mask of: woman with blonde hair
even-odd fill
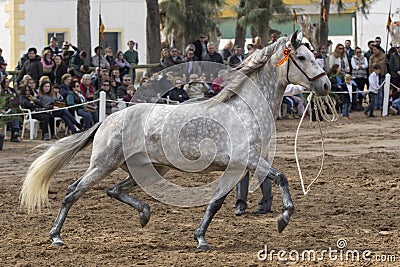
[[[165,68],[165,59],[170,56],[169,49],[167,48],[163,48],[161,51],[161,53],[160,62],[163,68]]]
[[[43,69],[44,71],[48,70],[50,71],[53,67],[55,63],[54,62],[52,58],[52,54],[51,50],[45,50],[43,53],[41,60],[42,66],[43,64]]]
[[[337,64],[340,68],[343,75],[347,73],[350,73],[350,68],[346,53],[342,44],[337,44],[337,45],[334,51],[330,57],[329,58],[329,69],[331,69],[334,64]]]

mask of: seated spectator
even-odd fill
[[[181,63],[182,63],[182,59],[179,55],[178,57],[178,49],[176,47],[172,47],[170,50],[170,55],[165,58],[164,63],[165,68],[166,68],[177,65]]]
[[[56,37],[54,36],[53,35],[50,39],[50,42],[48,46],[43,48],[42,54],[43,53],[47,50],[51,51],[52,58],[60,53],[60,50],[58,46],[58,41]]]
[[[37,89],[36,83],[33,79],[29,79],[28,82],[28,86],[30,86],[30,87],[33,91],[35,97],[37,97],[39,92],[38,87]]]
[[[95,92],[94,99],[96,100],[100,98],[100,92],[104,91],[106,94],[106,114],[109,115],[113,112],[113,108],[116,108],[118,105],[117,101],[117,97],[110,91],[110,85],[109,81],[105,80],[103,82],[102,80],[101,88],[100,90]]]
[[[30,85],[23,85],[21,88],[21,93],[19,101],[22,108],[28,109],[34,112],[35,111],[41,110],[44,108],[43,107],[40,101],[35,97],[34,98],[33,90],[28,86]],[[49,124],[50,126],[51,136],[55,138],[54,131],[54,121],[48,113],[33,113],[32,118],[39,120],[41,123],[42,136],[42,140],[49,141],[50,139],[48,129]]]
[[[68,72],[68,66],[63,63],[62,58],[59,54],[54,57],[54,61],[55,63],[51,71],[50,78],[50,79],[53,84],[56,83],[60,84],[62,81],[62,76]]]
[[[222,89],[223,91],[223,86],[224,78],[228,73],[228,71],[226,70],[220,70],[218,73],[218,77],[213,80],[212,83],[212,92],[211,90],[210,94],[214,95],[218,94]]]
[[[122,77],[119,70],[117,69],[116,69],[112,71],[111,74],[111,78],[115,81],[117,86],[121,85],[122,83]],[[127,72],[126,74],[128,74]]]
[[[180,77],[175,77],[174,80],[174,88],[169,92],[169,96],[170,100],[178,101],[181,103],[189,99],[189,97],[185,90],[183,88],[182,78]]]
[[[235,67],[241,63],[244,59],[243,54],[242,47],[236,45],[234,50],[234,54],[228,58],[228,65],[231,67]]]
[[[102,47],[98,46],[94,49],[95,54],[91,59],[91,65],[94,67],[100,67],[101,69],[105,69],[110,70],[110,65],[103,55],[102,54]]]
[[[338,64],[334,64],[331,69],[327,74],[331,82],[332,90],[333,91],[339,91],[343,90],[341,88],[344,81],[344,75],[340,68]]]
[[[184,85],[184,88],[187,93],[189,97],[189,99],[199,98],[203,98],[208,89],[208,88],[204,83],[199,80],[199,76],[196,74],[190,74],[189,79],[189,83]]]
[[[390,88],[389,93],[389,113],[393,115],[395,115],[400,114],[400,100],[399,93],[398,89],[394,88]]]
[[[111,70],[118,69],[118,65],[117,67],[115,61],[116,59],[114,58],[113,49],[111,47],[107,47],[105,50],[105,58],[108,63],[109,63],[110,69]]]
[[[16,92],[14,88],[10,87],[10,81],[6,76],[1,82],[0,91],[0,95],[3,96],[7,96],[7,100],[4,106],[0,107],[0,113],[7,112],[10,114],[16,113],[20,113],[19,106],[19,100]],[[11,129],[12,136],[11,137],[11,142],[19,142],[18,138],[20,135],[20,123],[18,119],[16,118],[10,118],[10,120],[5,127],[7,127]]]
[[[224,47],[221,52],[221,54],[223,58],[223,60],[228,60],[228,58],[232,56],[234,52],[234,47],[232,41],[229,40]]]
[[[127,106],[127,102],[135,102],[133,101],[132,100],[133,96],[136,92],[136,88],[132,85],[129,85],[127,88],[127,95],[124,96],[123,100],[124,104],[123,102],[123,107],[126,107]]]
[[[85,65],[85,60],[87,56],[87,53],[84,51],[80,51],[79,54],[75,55],[71,58],[70,64],[70,68],[72,71],[75,70],[77,71],[81,69],[82,66]]]
[[[72,133],[75,133],[80,132],[75,128],[74,124],[75,125],[79,128],[81,128],[81,126],[75,119],[71,114],[70,112],[65,109],[61,109],[56,105],[55,104],[55,100],[53,96],[53,90],[52,90],[50,81],[46,80],[40,84],[39,91],[39,100],[41,104],[45,109],[51,110],[53,111],[49,114],[51,118],[56,117],[58,117],[62,119],[66,124],[69,129]],[[56,133],[51,133],[53,134],[52,138],[56,139],[55,135],[54,134]]]
[[[130,75],[126,74],[125,76],[124,74],[122,81],[122,85],[119,86],[117,90],[117,98],[124,98],[124,97],[127,93],[127,88],[130,84],[131,86],[131,80]]]
[[[129,74],[131,66],[129,62],[125,59],[124,60],[124,55],[122,51],[119,51],[116,56],[115,63],[116,66],[118,67],[119,73],[121,77],[127,74]],[[119,81],[116,79],[117,82],[122,82],[120,81]]]
[[[88,74],[84,74],[82,77],[81,81],[80,86],[81,91],[86,100],[91,101],[93,100],[94,94],[95,92],[94,87],[91,83],[90,75]]]
[[[51,87],[53,88],[53,98],[55,102],[61,102],[65,103],[64,105],[62,104],[60,104],[60,106],[63,105],[62,106],[66,105],[66,100],[61,94],[60,91],[60,86],[59,84],[55,84]]]
[[[72,82],[72,76],[69,74],[64,74],[61,79],[60,90],[61,95],[66,99],[68,94],[70,90],[71,80]]]
[[[99,72],[99,70],[97,67],[95,72],[91,74],[91,79],[93,87],[94,85],[95,91],[96,91],[100,90],[101,84],[102,81],[107,80],[107,81],[110,80],[109,70],[105,69],[101,69]],[[98,77],[98,74],[100,73],[100,77]]]
[[[55,63],[54,62],[52,58],[52,54],[51,50],[45,50],[42,56],[41,61],[43,68],[44,71],[52,69]]]
[[[82,105],[74,107],[70,109],[73,114],[76,112],[77,114],[83,118],[83,130],[85,131],[92,127],[92,120],[95,124],[99,121],[99,117],[98,113],[97,108],[95,105],[87,104],[86,105]],[[72,106],[85,103],[87,101],[81,92],[80,86],[79,82],[74,82],[71,87],[72,90],[70,90],[66,99],[67,99],[67,106]]]

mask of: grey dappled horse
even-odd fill
[[[224,171],[229,168],[239,169],[239,177],[227,176],[222,179],[209,203],[204,215],[194,235],[200,249],[210,250],[205,238],[206,231],[213,217],[220,208],[225,198],[244,172],[249,171],[261,177],[267,177],[278,185],[282,194],[283,212],[278,218],[278,231],[281,232],[287,225],[294,208],[286,176],[271,165],[266,158],[268,151],[262,150],[270,142],[272,126],[277,115],[286,86],[290,83],[299,84],[314,91],[318,95],[327,95],[331,87],[328,77],[315,61],[313,55],[301,42],[300,34],[296,32],[289,37],[280,38],[276,43],[255,52],[236,68],[245,78],[238,75],[232,76],[233,85],[225,88],[221,93],[207,101],[184,105],[170,105],[138,104],[111,115],[105,120],[85,132],[70,136],[58,141],[32,163],[28,171],[21,190],[21,205],[31,211],[39,210],[48,203],[48,191],[51,178],[82,149],[93,143],[90,165],[85,174],[69,187],[49,236],[55,246],[65,245],[59,234],[70,208],[89,188],[119,167],[131,174],[126,179],[107,191],[107,195],[131,206],[139,212],[139,220],[143,228],[150,220],[150,207],[145,203],[128,194],[133,190],[136,181],[140,186],[140,168],[152,166],[162,175],[172,168],[190,171],[192,162],[201,165],[206,163],[206,168],[199,168],[204,172],[219,170]],[[217,113],[223,128],[206,117]],[[169,139],[172,143],[177,134],[182,142],[178,145],[169,147]],[[213,150],[205,142],[205,148],[198,145],[205,139],[213,141]],[[172,158],[167,156],[163,146],[175,150]],[[262,117],[272,111],[272,119]],[[188,123],[180,126],[182,120]],[[265,99],[267,105],[263,103],[261,98]],[[195,116],[204,113],[204,117]],[[151,181],[152,175],[147,178]]]

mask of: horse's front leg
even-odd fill
[[[266,160],[260,157],[257,166],[253,164],[250,168],[256,173],[254,174],[264,177],[273,181],[277,184],[282,194],[282,198],[283,212],[277,219],[278,225],[278,230],[280,234],[288,224],[291,216],[294,210],[294,206],[291,198],[288,181],[285,175],[281,172],[275,168],[270,165]]]
[[[221,207],[226,197],[229,193],[229,191],[227,194],[216,200],[213,200],[209,203],[205,213],[199,225],[195,231],[194,236],[195,240],[199,241],[198,242],[198,248],[204,251],[211,250],[211,248],[208,244],[205,238],[205,234],[210,223],[215,214],[216,214]]]

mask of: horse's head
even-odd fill
[[[301,85],[314,91],[318,95],[327,95],[331,89],[331,84],[325,72],[317,63],[313,54],[305,45],[301,45],[302,38],[302,34],[296,31],[288,38],[282,53],[283,58],[280,62],[284,71],[286,71],[286,79],[289,83]],[[285,69],[283,64],[287,61],[287,65],[286,70]]]

